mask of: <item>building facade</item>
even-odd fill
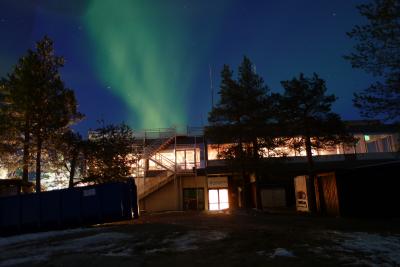
[[[133,167],[133,172],[138,189],[139,206],[142,211],[153,212],[175,210],[220,210],[243,207],[245,201],[243,180],[239,171],[227,161],[218,157],[220,152],[224,145],[213,143],[204,137],[202,129],[196,128],[189,128],[184,132],[178,132],[174,129],[163,129],[147,131],[137,134],[136,139],[139,145],[143,146],[143,152],[137,165]],[[359,141],[353,146],[338,145],[328,149],[313,151],[316,171],[333,171],[346,168],[396,160],[398,156],[399,145],[397,128],[393,125],[387,125],[374,121],[354,121],[348,123],[348,129]],[[307,160],[305,156],[305,151],[293,151],[281,146],[274,151],[266,151],[263,161],[265,168],[256,180],[254,175],[249,174],[251,197],[251,204],[254,208],[265,209],[295,207],[294,177],[307,173]]]

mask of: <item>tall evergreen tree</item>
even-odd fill
[[[285,92],[279,98],[279,109],[285,136],[290,137],[290,142],[287,144],[293,149],[305,148],[308,162],[311,184],[314,185],[314,163],[312,150],[325,148],[334,146],[341,143],[354,142],[353,138],[346,133],[345,126],[339,115],[331,111],[331,107],[336,98],[333,94],[327,95],[327,90],[325,81],[315,74],[310,78],[305,77],[302,73],[298,78],[281,82]],[[311,209],[315,210],[315,191],[311,190],[312,197],[310,205]]]
[[[400,118],[400,17],[400,1],[396,0],[373,0],[371,3],[359,5],[358,9],[361,15],[367,19],[367,23],[363,25],[358,25],[353,28],[351,32],[347,33],[349,37],[357,42],[354,48],[354,52],[344,57],[350,61],[353,67],[361,69],[377,77],[378,81],[371,85],[361,93],[355,94],[354,103],[356,107],[360,109],[362,115],[369,117],[374,117],[379,115],[391,120]]]
[[[268,125],[271,119],[272,102],[271,101],[268,88],[264,83],[263,79],[256,73],[250,60],[245,56],[239,68],[237,81],[233,77],[233,73],[228,65],[224,65],[221,75],[220,96],[219,102],[214,106],[209,114],[208,120],[210,125],[206,130],[206,135],[210,138],[220,143],[230,143],[219,156],[235,161],[240,167],[242,175],[245,200],[245,207],[250,208],[250,189],[249,172],[257,172],[257,164],[263,148],[267,146],[272,147],[274,142],[263,142],[266,140],[272,140],[267,133]]]
[[[14,169],[16,164],[17,164],[16,157],[17,148],[15,140],[16,136],[14,131],[8,127],[10,122],[9,118],[8,107],[8,93],[4,85],[2,80],[0,83],[0,167],[10,169]],[[14,168],[10,168],[10,165],[14,165]]]
[[[52,40],[47,37],[45,37],[36,44],[36,50],[28,50],[27,55],[21,58],[13,70],[4,81],[4,86],[7,88],[9,105],[7,106],[8,114],[10,117],[10,128],[12,128],[23,137],[23,180],[28,181],[29,156],[33,145],[35,149],[36,179],[36,191],[40,193],[41,187],[40,183],[41,177],[41,163],[43,146],[46,140],[50,140],[56,135],[60,135],[73,123],[82,118],[82,114],[77,111],[77,104],[74,93],[71,89],[66,88],[60,76],[59,69],[64,65],[64,59],[55,55]]]

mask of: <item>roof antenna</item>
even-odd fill
[[[212,69],[210,63],[209,65],[209,75],[210,81],[211,97],[211,108],[215,107],[214,106],[214,91],[213,87],[212,74]]]
[[[254,64],[252,65],[253,71],[254,72],[252,73],[257,74],[257,69],[256,64]]]

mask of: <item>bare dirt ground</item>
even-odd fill
[[[128,221],[85,228],[30,234],[4,238],[0,238],[0,266],[174,266],[344,266],[400,266],[400,220],[324,218],[293,214],[269,214],[253,212],[215,213],[195,212],[172,212],[143,215],[139,220]]]

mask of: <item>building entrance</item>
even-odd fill
[[[209,189],[208,192],[209,206],[209,210],[222,210],[227,209],[229,208],[229,204],[228,189]]]

